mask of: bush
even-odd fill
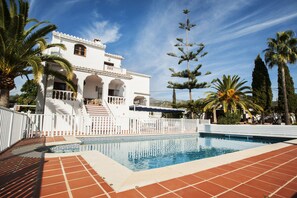
[[[241,117],[242,116],[238,113],[228,113],[230,112],[227,113],[223,116],[218,118],[218,124],[239,124]]]

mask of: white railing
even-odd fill
[[[132,134],[165,134],[186,133],[195,133],[197,130],[197,120],[183,119],[176,119],[154,118],[144,119],[134,118],[130,118],[129,121],[129,133]]]
[[[200,125],[198,126],[199,132],[211,133],[218,134],[234,135],[255,136],[263,136],[276,137],[297,138],[297,126],[295,125],[223,125],[208,124],[204,125]]]
[[[129,135],[152,134],[166,134],[189,133],[196,133],[199,120],[179,119],[170,119],[160,118],[162,119],[152,118],[142,119],[138,118],[116,117],[116,118],[109,116],[110,117],[100,116],[85,116],[63,115],[54,115],[30,114],[31,122],[30,126],[32,130],[28,131],[28,137],[43,136],[62,136],[66,135],[79,136],[89,136],[112,135]]]
[[[4,150],[17,142],[25,137],[26,132],[29,130],[28,127],[29,118],[26,114],[20,113],[1,107],[0,108],[0,152]]]
[[[76,100],[76,95],[77,97],[76,93],[75,93],[71,91],[57,90],[53,90],[52,93],[52,97],[53,99],[68,100]]]
[[[122,105],[124,105],[126,100],[126,98],[119,96],[108,96],[108,100],[107,100],[109,104]]]
[[[104,71],[114,72],[115,73],[126,74],[126,69],[114,67],[115,66],[104,65]]]
[[[107,110],[109,114],[110,115],[114,118],[115,117],[109,105],[106,101],[106,100],[103,99],[104,105],[102,106],[107,107]]]

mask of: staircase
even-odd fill
[[[87,112],[90,116],[109,116],[109,113],[105,107],[103,106],[94,105],[88,104],[89,105],[85,105]]]

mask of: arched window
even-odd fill
[[[82,56],[86,56],[86,47],[83,45],[79,44],[75,44],[74,49],[74,54]]]

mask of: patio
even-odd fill
[[[0,175],[0,197],[262,197],[297,197],[297,145],[288,143],[282,148],[217,167],[172,179],[144,186],[138,186],[132,189],[122,192],[116,192],[105,181],[90,165],[83,157],[79,155],[64,157],[44,158],[44,153],[34,151],[37,145],[44,145],[49,142],[57,142],[64,141],[64,137],[26,139],[19,142],[10,148],[1,153],[0,158],[0,164],[1,168]]]

